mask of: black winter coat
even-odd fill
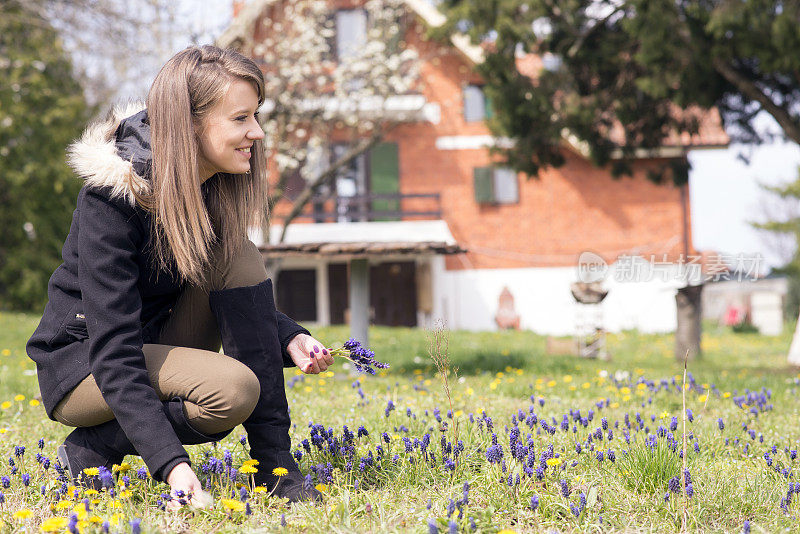
[[[149,380],[142,349],[143,343],[157,343],[159,333],[182,289],[180,282],[171,272],[155,271],[148,253],[151,233],[150,214],[135,203],[132,188],[138,193],[149,190],[150,162],[150,137],[145,110],[134,114],[129,110],[115,110],[110,120],[89,127],[80,140],[70,147],[70,164],[85,181],[62,252],[63,262],[54,272],[48,284],[48,302],[39,325],[26,345],[28,354],[36,363],[41,394],[48,417],[65,395],[91,373],[121,426],[155,478],[162,480],[171,468],[181,461],[188,461],[188,456],[163,412],[162,404]],[[278,329],[286,366],[293,365],[286,351],[287,344],[299,333],[309,332],[284,315],[278,312]]]

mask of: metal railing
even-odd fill
[[[442,219],[440,193],[425,193],[403,194],[397,194],[371,194],[348,196],[330,196],[313,198],[310,203],[311,209],[298,216],[298,219],[311,219],[315,222],[338,222],[379,221],[413,219]]]

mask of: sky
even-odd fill
[[[696,249],[714,251],[731,256],[760,253],[764,256],[762,272],[769,267],[779,266],[784,262],[785,252],[781,254],[774,244],[775,239],[751,227],[749,221],[763,222],[769,214],[776,218],[781,213],[774,196],[760,188],[759,184],[778,185],[797,179],[800,165],[800,148],[797,144],[781,142],[755,147],[732,146],[726,149],[695,150],[688,153],[692,168],[689,181],[693,240]],[[736,157],[740,152],[750,153],[750,164],[746,164]]]

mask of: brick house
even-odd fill
[[[405,1],[412,19],[404,42],[418,50],[422,59],[420,92],[406,98],[424,98],[423,113],[419,120],[396,127],[380,143],[337,177],[337,195],[309,206],[304,218],[288,226],[284,258],[277,282],[278,306],[299,320],[340,323],[346,319],[349,254],[346,245],[324,255],[317,246],[311,253],[300,253],[305,243],[435,243],[461,247],[466,253],[441,255],[423,247],[406,247],[404,254],[390,247],[368,256],[373,323],[429,327],[435,319],[443,319],[450,329],[495,330],[502,295],[504,312],[517,317],[520,327],[547,334],[569,334],[575,327],[575,303],[570,291],[580,254],[591,250],[611,266],[605,283],[609,293],[603,304],[604,324],[608,330],[635,328],[645,331],[667,331],[675,328],[675,289],[681,285],[676,259],[697,253],[692,244],[688,186],[658,185],[645,178],[648,170],[673,158],[685,159],[689,148],[716,148],[728,144],[716,112],[707,113],[699,135],[676,135],[660,149],[637,154],[633,176],[614,180],[607,169],[592,166],[578,143],[564,139],[565,166],[543,171],[538,179],[530,179],[493,164],[488,148],[495,141],[483,120],[492,109],[481,92],[481,81],[472,67],[482,60],[482,50],[456,35],[448,45],[424,39],[426,26],[441,24],[443,16],[424,0]],[[222,46],[240,47],[242,32],[257,32],[259,19],[281,4],[279,0],[235,2],[235,21],[217,42]],[[339,31],[356,31],[360,1],[331,0]],[[648,260],[649,274],[630,277],[630,258],[637,255]],[[519,57],[520,68],[534,73],[542,64],[539,57]],[[271,243],[275,243],[286,206],[275,207]],[[366,211],[352,211],[352,199],[366,204]]]

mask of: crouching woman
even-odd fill
[[[255,63],[236,52],[207,46],[186,48],[162,67],[149,92],[145,109],[115,112],[107,121],[91,126],[69,150],[70,164],[84,181],[63,250],[63,262],[48,281],[48,302],[39,325],[27,345],[28,354],[37,364],[40,388],[47,413],[53,419],[74,428],[58,451],[58,459],[74,479],[86,468],[119,464],[127,453],[141,455],[154,479],[167,482],[173,490],[195,495],[202,488],[183,445],[219,440],[241,423],[247,432],[251,456],[259,462],[256,481],[292,501],[319,498],[318,492],[306,484],[290,453],[290,423],[282,368],[296,365],[306,373],[320,373],[333,363],[332,355],[307,331],[275,308],[272,288],[259,250],[245,237],[249,224],[257,225],[266,212],[267,189],[265,159],[257,111],[264,99],[264,77]],[[289,474],[278,479],[271,472],[283,467]]]

